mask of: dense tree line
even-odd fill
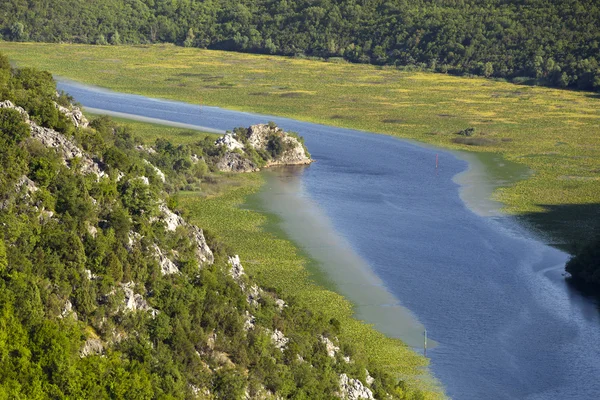
[[[461,74],[472,74],[534,82],[553,86],[600,90],[600,30],[597,23],[600,19],[600,5],[594,0],[304,0],[125,0],[57,0],[52,2],[37,0],[5,0],[0,5],[0,29],[5,40],[90,43],[103,44],[170,42],[185,46],[274,54],[326,57],[342,57],[353,62],[402,66]]]

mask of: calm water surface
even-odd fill
[[[391,335],[397,331],[386,308],[403,306],[410,310],[403,317],[412,328],[397,334],[415,345],[416,332],[424,325],[438,346],[429,352],[432,370],[454,399],[600,399],[600,320],[597,306],[569,288],[561,275],[567,255],[538,241],[512,219],[486,212],[474,212],[466,207],[454,178],[467,169],[467,163],[451,153],[419,146],[390,137],[278,118],[192,105],[121,94],[60,82],[59,88],[68,92],[86,107],[144,116],[209,128],[219,131],[272,120],[285,129],[297,131],[305,137],[307,146],[317,162],[294,174],[272,172],[263,193],[265,200],[280,196],[284,187],[288,201],[265,201],[265,206],[284,217],[283,228],[317,259],[346,252],[350,255],[346,262],[332,262],[337,270],[326,272],[350,299],[357,299],[359,316],[376,324],[378,328]],[[286,223],[284,206],[291,199],[319,210],[319,218],[290,217]],[[312,226],[323,237],[338,237],[322,246],[311,245],[306,230]],[[458,181],[466,187],[476,188],[483,184],[480,176],[463,174]],[[485,211],[486,202],[476,198],[476,190],[462,195]],[[364,273],[362,281],[339,278]],[[307,222],[304,228],[293,229],[303,221]],[[439,169],[435,168],[436,152],[439,156]],[[382,294],[369,297],[370,291]]]

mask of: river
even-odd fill
[[[456,399],[600,399],[600,317],[596,304],[570,288],[561,275],[568,255],[541,242],[512,218],[498,214],[495,205],[485,199],[489,191],[476,190],[488,184],[475,167],[465,173],[469,165],[460,155],[385,136],[274,117],[122,94],[62,81],[57,85],[86,107],[176,122],[183,126],[219,131],[272,120],[284,129],[300,132],[316,162],[307,168],[274,170],[267,173],[267,184],[259,196],[263,208],[282,216],[282,229],[321,264],[325,275],[339,291],[355,303],[358,317],[370,322],[388,335],[400,337],[416,348],[421,345],[423,326],[437,346],[428,352],[432,371],[444,386],[448,395]]]

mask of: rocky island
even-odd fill
[[[247,172],[256,171],[263,167],[268,167],[278,165],[305,165],[313,162],[300,136],[293,132],[285,132],[271,121],[270,123],[253,125],[247,128],[237,128],[216,140],[215,145],[221,149],[216,162],[217,170],[225,172]]]

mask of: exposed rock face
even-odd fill
[[[21,107],[14,105],[10,100],[7,100],[0,102],[0,108],[9,108],[17,110],[21,115],[24,119],[26,123],[30,123],[30,121],[28,113]]]
[[[226,172],[252,172],[258,169],[256,165],[252,162],[238,153],[234,152],[227,152],[217,161],[216,166],[219,171]]]
[[[52,129],[41,127],[29,119],[29,116],[23,108],[15,106],[12,102],[7,100],[0,103],[0,108],[11,108],[17,110],[23,117],[26,123],[30,124],[31,136],[41,142],[46,146],[56,149],[62,157],[66,163],[76,158],[80,158],[80,164],[81,170],[84,174],[93,173],[100,177],[105,175],[98,163],[63,135]],[[87,122],[81,113],[81,117]],[[70,112],[67,108],[66,110]]]
[[[370,375],[368,370],[365,370],[366,374],[366,382],[369,386],[373,384],[375,381],[375,379],[371,376]]]
[[[223,136],[217,139],[215,143],[218,146],[226,146],[228,150],[232,151],[238,149],[243,150],[244,146],[244,145],[235,139],[232,134],[228,133]]]
[[[159,205],[159,210],[162,215],[162,220],[165,225],[165,229],[169,231],[174,231],[180,226],[184,226],[185,222],[182,217],[176,214],[169,209],[166,204],[163,203]]]
[[[161,182],[165,183],[166,179],[165,174],[157,167],[148,161],[144,159],[144,163],[150,166],[155,172],[158,177],[161,181]],[[141,146],[137,146],[136,148],[140,147]]]
[[[174,262],[169,259],[156,244],[153,244],[153,248],[154,254],[158,261],[160,266],[162,275],[167,275],[179,273],[179,269],[177,267]]]
[[[289,338],[285,337],[283,333],[277,329],[275,329],[275,330],[271,335],[271,339],[274,343],[275,347],[282,351],[284,351],[284,350],[287,345],[289,341]]]
[[[165,228],[169,231],[175,231],[180,226],[188,227],[191,234],[191,238],[194,242],[196,247],[195,251],[199,262],[204,264],[205,263],[212,264],[214,261],[214,256],[206,241],[202,230],[196,226],[188,223],[180,216],[172,212],[164,203],[159,205],[159,210],[162,215],[161,219],[165,224]]]
[[[283,152],[277,155],[277,157],[268,161],[266,166],[281,165],[291,165],[310,164],[312,161],[301,142],[295,137],[286,133],[278,127],[265,124],[251,125],[245,132],[238,130],[233,134],[227,134],[220,138],[214,143],[218,146],[225,146],[229,151],[224,154],[216,163],[217,168],[221,171],[232,172],[247,172],[257,170],[257,166],[246,157],[239,152],[234,150],[243,150],[244,146],[242,142],[246,142],[250,146],[261,153],[269,152],[270,141],[275,140],[283,148]],[[238,135],[243,135],[241,142]]]
[[[202,263],[212,264],[214,261],[214,256],[211,249],[209,247],[201,229],[194,225],[189,225],[192,233],[192,238],[196,244],[196,255],[199,261]]]
[[[60,112],[70,119],[75,127],[81,127],[85,128],[90,124],[78,107],[74,106],[70,109],[64,107],[55,102],[55,106],[58,110]]]
[[[231,265],[230,274],[234,280],[238,281],[245,274],[244,269],[242,265],[240,260],[239,255],[236,255],[228,257],[228,263]]]
[[[128,282],[120,285],[124,293],[125,301],[125,309],[131,311],[150,311],[153,317],[159,312],[155,308],[150,307],[142,295],[134,292],[133,288],[136,284],[133,282]]]
[[[234,257],[229,257],[228,262],[231,266],[230,274],[234,280],[238,283],[240,287],[247,297],[247,302],[251,305],[255,307],[259,305],[259,301],[261,297],[261,289],[257,285],[253,285],[247,288],[242,278],[245,274],[243,267],[241,263],[238,255],[232,256]]]
[[[367,399],[374,400],[373,394],[371,390],[363,385],[363,384],[360,380],[354,379],[349,378],[346,374],[340,374],[340,397],[343,399],[352,400],[363,399]]]
[[[296,138],[285,133],[282,129],[265,124],[259,124],[248,127],[247,138],[250,145],[256,149],[267,150],[270,137],[274,136],[278,136],[282,138],[283,142],[288,148],[281,156],[276,159],[270,161],[267,165],[296,165],[309,164],[313,161],[307,154],[301,142]]]
[[[24,188],[27,194],[30,194],[39,190],[39,189],[35,183],[25,175],[24,175],[17,181],[16,186],[16,190],[20,190]]]
[[[320,341],[325,344],[328,356],[333,358],[340,349],[340,348],[333,343],[329,338],[322,336],[320,336]]]
[[[256,318],[247,311],[246,310],[245,317],[244,325],[243,327],[246,332],[255,328]]]
[[[67,300],[64,305],[60,315],[59,314],[59,318],[63,318],[70,317],[76,320],[78,319],[77,314],[72,308],[72,303],[68,300]]]
[[[80,352],[80,357],[83,358],[92,355],[101,355],[104,350],[104,346],[101,340],[96,338],[88,338]]]

